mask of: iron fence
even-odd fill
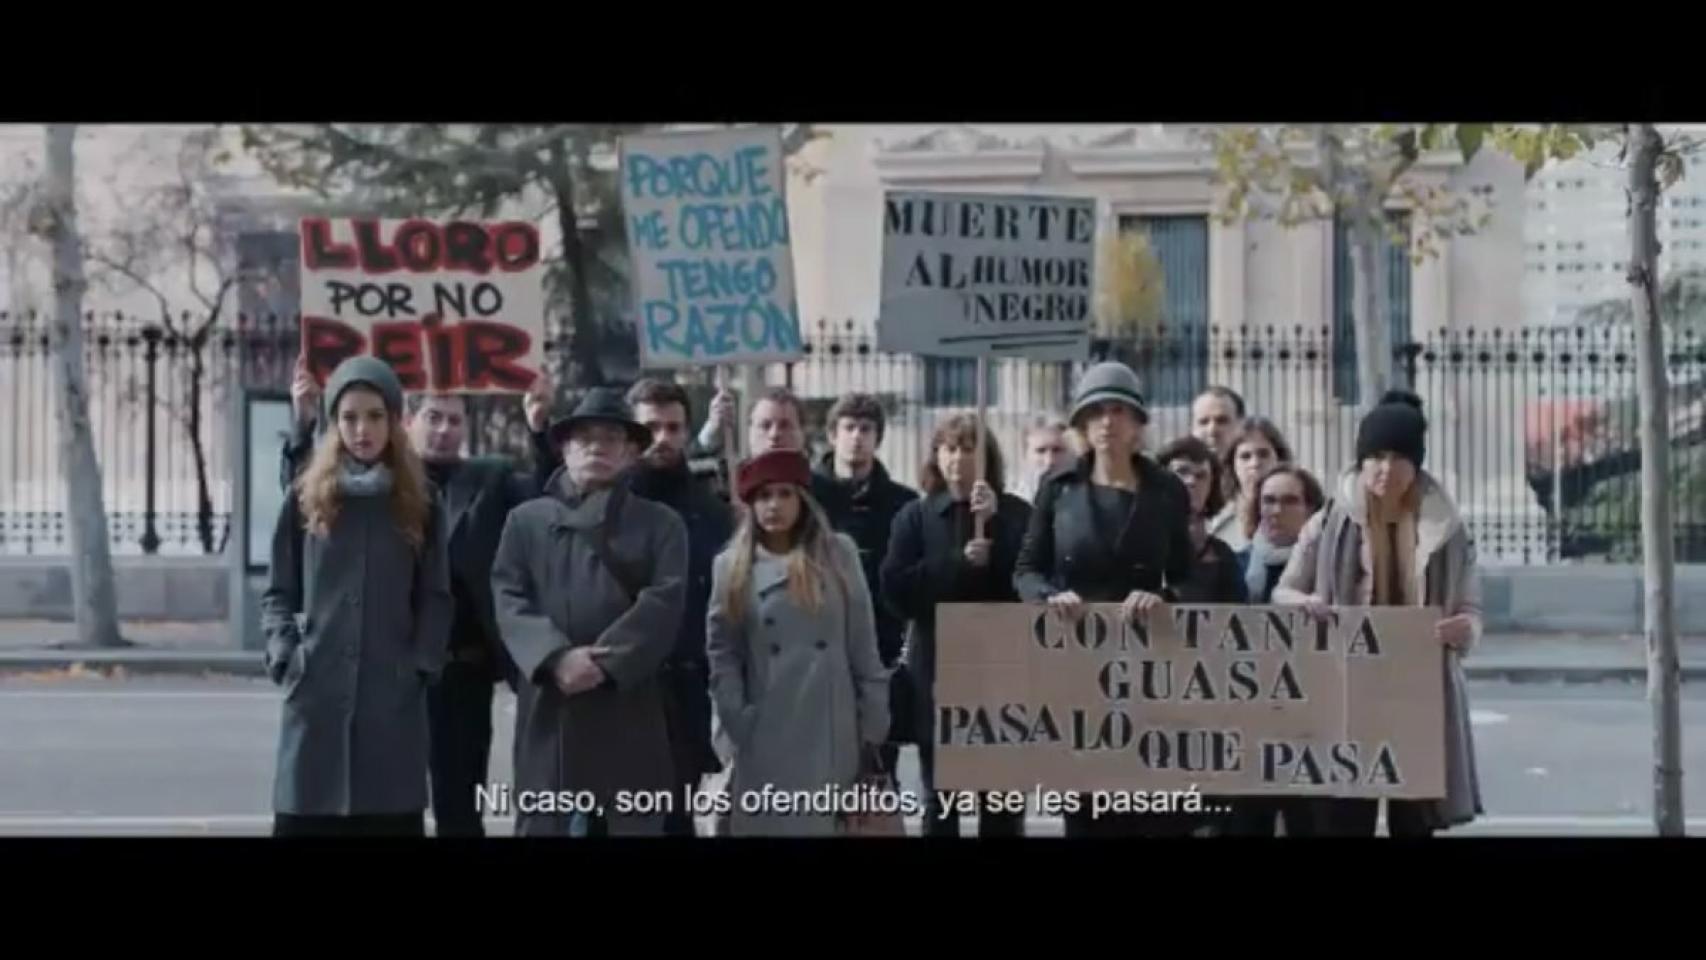
[[[1633,332],[1625,326],[1437,332],[1395,349],[1395,379],[1423,396],[1432,424],[1427,463],[1460,504],[1485,557],[1494,562],[1631,561],[1639,557],[1639,429]],[[217,326],[202,318],[90,314],[84,322],[90,415],[116,554],[210,554],[222,552],[229,537],[235,482],[228,420],[232,389],[287,391],[299,335],[294,318],[238,317]],[[1223,384],[1241,393],[1250,411],[1280,424],[1301,463],[1327,480],[1347,466],[1354,443],[1357,409],[1335,391],[1356,359],[1338,350],[1329,328],[1155,330],[1120,343],[1099,343],[1097,355],[1121,358],[1141,374],[1151,401],[1150,450],[1189,431],[1189,401],[1207,384]],[[859,323],[822,321],[808,332],[805,360],[765,367],[763,380],[791,386],[807,401],[809,426],[821,438],[823,417],[834,397],[854,389],[883,399],[891,422],[880,453],[896,478],[912,483],[937,419],[975,404],[975,362],[883,354]],[[10,412],[8,435],[0,442],[0,553],[57,554],[66,549],[65,494],[59,464],[47,318],[0,314],[0,400]],[[1706,562],[1706,343],[1686,329],[1673,336],[1667,358],[1672,394],[1673,508],[1679,560]],[[1082,365],[1005,359],[990,362],[987,423],[1011,462],[1016,460],[1024,427],[1036,414],[1064,412]],[[509,397],[481,397],[471,405],[471,451],[526,453],[520,403]],[[547,344],[560,367],[566,339]]]
[[[1436,331],[1394,348],[1394,383],[1420,394],[1431,422],[1427,465],[1457,501],[1488,562],[1637,561],[1640,555],[1639,489],[1640,447],[1634,333],[1628,326]],[[1351,463],[1359,410],[1340,388],[1357,362],[1328,327],[1246,327],[1237,329],[1156,330],[1118,343],[1098,342],[1092,358],[1116,357],[1140,372],[1152,410],[1146,445],[1152,452],[1190,430],[1190,402],[1208,384],[1230,386],[1244,398],[1249,414],[1267,416],[1283,429],[1299,462],[1329,483]],[[769,368],[768,382],[789,385],[806,398],[811,425],[821,437],[823,414],[835,395],[855,388],[882,397],[891,423],[881,454],[892,475],[911,479],[926,456],[929,434],[940,417],[975,405],[976,362],[883,354],[859,323],[822,322],[810,334],[805,361]],[[1694,330],[1674,332],[1666,359],[1671,387],[1673,516],[1679,561],[1706,562],[1706,345]],[[1082,364],[1003,359],[990,362],[986,420],[1011,464],[1019,450],[1025,425],[1038,413],[1064,413]]]

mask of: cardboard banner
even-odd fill
[[[1441,798],[1445,791],[1444,652],[1433,632],[1439,611],[1419,608],[1340,608],[1337,626],[1319,626],[1297,607],[1216,605],[1161,607],[1140,627],[1123,620],[1118,604],[1094,604],[1076,629],[1037,604],[944,604],[937,607],[936,778],[939,790],[1189,791],[1193,786],[1206,795],[1293,795],[1356,797]]]
[[[367,353],[389,362],[407,390],[464,393],[523,393],[545,369],[544,272],[539,231],[533,223],[308,218],[301,222],[302,266],[301,283],[302,349],[311,373],[321,385],[342,359]]]
[[[804,355],[796,303],[785,187],[786,168],[778,129],[762,128],[629,136],[621,140],[621,186],[636,302],[636,323],[642,366],[665,368],[797,360]]]
[[[936,356],[985,357],[1019,356],[1041,360],[1087,360],[1094,318],[1096,205],[1094,199],[1020,195],[992,195],[907,191],[887,193],[884,203],[882,289],[878,328],[880,350]]]

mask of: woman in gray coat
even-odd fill
[[[1441,801],[1388,800],[1388,834],[1395,836],[1423,836],[1470,821],[1482,812],[1465,681],[1460,661],[1482,634],[1479,578],[1474,548],[1458,509],[1437,482],[1424,471],[1426,423],[1419,397],[1393,390],[1360,422],[1356,444],[1357,464],[1341,475],[1335,496],[1305,526],[1272,598],[1274,603],[1302,605],[1317,619],[1330,617],[1333,606],[1433,606],[1445,611],[1435,635],[1447,652],[1441,663],[1444,671],[1447,796]],[[1347,799],[1321,800],[1317,834],[1373,836],[1377,827],[1379,800]]]
[[[401,427],[403,389],[389,365],[373,357],[355,357],[338,366],[326,384],[324,422],[332,423],[284,504],[274,532],[270,586],[262,598],[262,621],[267,640],[266,665],[271,679],[285,690],[274,793],[275,835],[360,834],[423,835],[428,789],[426,684],[439,673],[447,652],[451,608],[443,512]]]
[[[730,829],[732,835],[831,835],[841,832],[843,818],[821,809],[783,811],[777,793],[839,794],[876,770],[878,750],[888,731],[888,677],[878,653],[872,600],[854,544],[846,535],[835,534],[810,494],[811,467],[798,451],[774,450],[745,462],[737,473],[737,496],[748,507],[732,542],[714,561],[711,603],[707,620],[711,694],[719,720],[733,746]]]

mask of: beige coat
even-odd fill
[[[1340,476],[1337,495],[1306,524],[1273,596],[1274,604],[1299,604],[1313,593],[1332,606],[1369,606],[1373,597],[1372,552],[1366,532],[1367,504],[1358,470],[1350,469]],[[1422,496],[1417,527],[1413,593],[1450,616],[1467,615],[1473,624],[1471,648],[1482,636],[1481,589],[1473,542],[1455,504],[1431,476],[1423,471],[1417,477]],[[1483,813],[1461,654],[1447,650],[1444,657],[1447,797],[1433,804],[1436,829],[1466,823]]]
[[[1219,539],[1235,552],[1241,551],[1248,547],[1250,541],[1244,534],[1242,519],[1240,515],[1239,503],[1236,498],[1226,504],[1219,513],[1208,521],[1208,534],[1212,537]]]

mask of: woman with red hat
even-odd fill
[[[845,820],[832,810],[787,808],[777,800],[778,795],[852,788],[861,777],[875,772],[877,749],[888,733],[888,675],[879,658],[872,600],[854,543],[834,531],[810,493],[810,463],[796,450],[773,450],[745,461],[737,471],[736,490],[745,511],[733,540],[714,562],[707,642],[713,704],[734,751],[730,784],[730,832],[734,835],[832,835]]]

